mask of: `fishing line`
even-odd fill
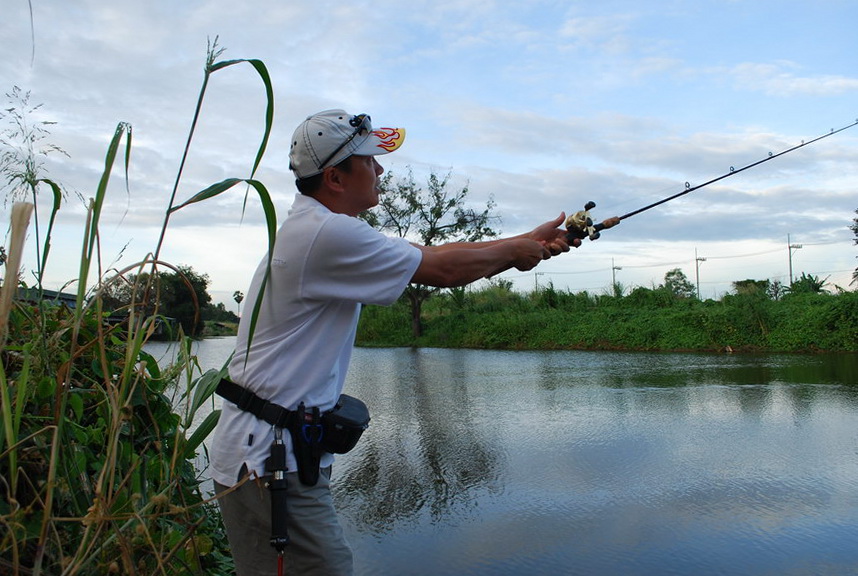
[[[784,150],[776,154],[770,152],[768,156],[762,159],[737,169],[731,166],[729,172],[696,186],[692,186],[687,182],[683,191],[648,205],[619,217],[619,221],[625,219],[645,211],[696,190],[764,163],[798,149],[848,129],[858,124],[858,119],[855,122],[835,130],[834,129],[809,141],[803,141],[799,144]]]
[[[695,186],[691,186],[689,182],[685,182],[685,189],[677,193],[620,216],[611,218],[595,225],[589,215],[589,210],[595,207],[595,203],[591,201],[586,204],[583,211],[576,212],[566,220],[567,235],[570,240],[574,238],[582,239],[588,236],[591,241],[597,239],[601,230],[614,226],[623,220],[631,217],[670,201],[764,163],[858,125],[858,119],[855,122],[808,140],[777,153],[769,152],[768,156],[739,168],[730,167],[728,172]]]

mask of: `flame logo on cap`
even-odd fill
[[[376,145],[390,153],[400,147],[404,140],[405,134],[405,129],[399,128],[380,128],[371,132],[381,141]]]

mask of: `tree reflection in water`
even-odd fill
[[[483,491],[497,491],[500,454],[482,434],[473,402],[469,396],[463,372],[468,368],[461,362],[442,363],[425,351],[416,350],[403,362],[398,362],[388,370],[373,364],[374,390],[364,383],[359,394],[371,406],[372,418],[370,427],[353,453],[340,458],[334,484],[338,508],[349,509],[349,515],[358,526],[374,532],[389,532],[400,522],[428,514],[433,524],[457,510],[466,515]]]

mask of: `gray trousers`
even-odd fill
[[[330,468],[322,469],[317,485],[310,487],[301,484],[296,473],[287,473],[287,520],[290,542],[284,553],[284,573],[290,575],[349,576],[353,574],[352,554],[336,515],[330,490]],[[273,576],[277,574],[278,554],[270,544],[271,532],[271,502],[269,489],[265,485],[266,478],[256,480],[249,480],[235,490],[226,492],[229,488],[216,482],[214,484],[236,567],[237,576]]]

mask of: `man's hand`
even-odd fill
[[[507,246],[514,251],[512,264],[518,271],[528,271],[534,268],[542,261],[551,257],[549,250],[542,242],[535,241],[526,237],[510,238],[507,243]]]
[[[567,232],[563,226],[566,218],[565,212],[561,212],[560,216],[537,227],[527,234],[528,237],[542,244],[547,251],[544,260],[570,250],[570,245],[567,239]],[[578,239],[574,239],[572,243],[572,247],[578,247],[582,242]]]

